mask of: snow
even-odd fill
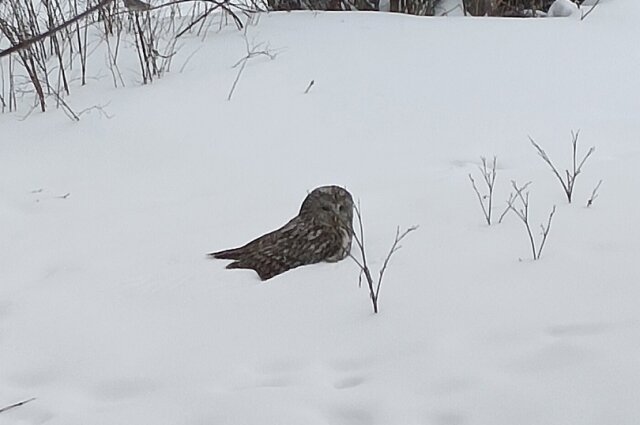
[[[580,10],[577,5],[570,0],[555,0],[553,4],[550,7],[547,14],[548,17],[580,17],[581,15]]]
[[[269,43],[278,57],[250,59],[231,101],[225,100],[238,70],[231,66],[246,54],[243,35],[230,27],[184,43],[170,74],[148,86],[137,86],[135,56],[122,69],[128,87],[113,90],[102,56],[96,50],[89,86],[73,90],[68,102],[78,110],[103,104],[111,119],[93,111],[74,124],[56,110],[19,120],[23,113],[0,116],[0,407],[36,396],[33,402],[0,414],[0,424],[95,425],[132,424],[433,424],[438,425],[637,424],[640,419],[640,316],[638,199],[633,190],[638,183],[640,86],[637,17],[640,5],[636,0],[603,2],[585,21],[569,19],[423,18],[375,13],[276,13],[262,16],[248,31],[250,41]],[[370,260],[376,274],[393,240],[396,226],[420,225],[392,260],[380,293],[380,314],[373,315],[365,287],[359,288],[357,266],[349,261],[298,268],[263,284],[252,271],[224,270],[225,262],[206,260],[204,253],[235,246],[285,223],[297,211],[308,190],[323,184],[344,184],[362,204]],[[512,179],[531,182],[532,225],[537,229],[555,204],[558,209],[542,259],[533,262],[522,224],[512,215],[499,225],[486,226],[467,176],[476,172],[480,156],[498,155],[497,204],[501,213]],[[558,183],[527,140],[530,134],[562,168],[570,163],[570,131],[580,129],[580,153],[597,146],[576,183],[575,203],[568,206]],[[598,180],[605,180],[593,207],[584,206]]]

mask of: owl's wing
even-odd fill
[[[295,229],[299,220],[299,217],[295,217],[279,229],[270,232],[255,239],[240,247],[206,254],[209,256],[218,259],[238,260],[247,256],[247,254],[257,251],[274,244],[284,234],[289,233]]]
[[[236,260],[226,267],[229,268],[254,269],[262,280],[267,280],[286,271],[302,265],[320,262],[337,249],[341,243],[341,237],[335,229],[320,223],[311,218],[296,217],[280,229],[262,236],[242,247],[211,254],[216,258],[231,259]]]

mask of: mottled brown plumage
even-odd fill
[[[346,258],[350,252],[353,232],[352,224],[353,216],[353,199],[349,192],[337,186],[324,186],[315,189],[308,195],[302,204],[299,214],[279,229],[266,234],[238,248],[211,253],[210,256],[220,259],[234,260],[227,268],[251,269],[256,271],[262,280],[267,280],[288,270],[304,265],[317,263],[322,261],[335,262]]]

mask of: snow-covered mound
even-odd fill
[[[0,115],[0,408],[35,396],[33,401],[0,414],[1,425],[176,425],[317,425],[410,424],[459,425],[596,424],[637,425],[640,417],[640,340],[639,201],[634,190],[639,177],[640,94],[638,0],[605,1],[585,20],[462,18],[423,18],[375,13],[278,13],[263,16],[246,31],[250,43],[262,43],[278,55],[272,60],[263,55],[248,61],[230,102],[226,98],[239,70],[231,66],[246,55],[245,38],[234,28],[210,26],[208,36],[182,40],[170,74],[148,86],[137,86],[136,57],[119,67],[127,87],[113,90],[103,51],[94,50],[87,87],[75,87],[67,101],[77,111],[99,105],[112,119],[93,108],[74,124],[60,112]],[[376,275],[399,226],[419,225],[392,259],[380,292],[380,313],[373,316],[366,289],[358,286],[358,268],[351,260],[300,267],[263,284],[252,271],[225,270],[223,262],[206,260],[205,253],[241,244],[281,225],[296,213],[308,190],[323,184],[343,184],[361,201],[371,266]],[[494,218],[503,212],[512,179],[530,185],[531,223],[535,240],[553,205],[558,207],[541,260],[533,262],[525,228],[513,213],[500,224],[487,227],[467,175],[472,172],[478,182],[479,156],[499,156]],[[597,146],[577,179],[573,204],[569,205],[557,180],[529,143],[528,134],[545,148],[562,173],[571,163],[570,131],[580,129],[579,155]],[[589,209],[585,204],[601,178],[600,195]],[[122,56],[132,40],[122,40]]]
[[[577,17],[581,16],[579,6],[570,0],[555,0],[553,4],[550,7],[547,14],[548,17]]]

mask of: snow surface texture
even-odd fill
[[[246,53],[241,34],[230,28],[184,45],[176,64],[198,49],[181,74],[176,72],[150,85],[113,90],[105,77],[74,93],[69,101],[77,110],[106,103],[112,120],[93,112],[74,124],[56,110],[20,121],[17,115],[0,115],[0,407],[36,396],[35,401],[0,415],[0,424],[95,425],[268,424],[633,425],[640,423],[639,200],[640,60],[637,0],[604,1],[586,21],[560,19],[422,18],[374,13],[281,13],[264,16],[249,31],[250,37],[279,49],[278,58],[250,60],[231,102],[225,98],[238,70],[230,67]],[[296,213],[307,190],[323,184],[344,184],[362,202],[371,266],[377,271],[393,239],[396,225],[421,224],[393,259],[380,294],[381,314],[373,316],[365,287],[357,286],[358,269],[351,261],[302,267],[262,284],[252,271],[225,271],[224,262],[205,260],[204,253],[240,244],[281,224]],[[496,202],[501,206],[509,194],[509,180],[531,181],[532,225],[543,222],[554,203],[558,209],[542,259],[533,263],[522,224],[512,215],[501,224],[487,228],[466,175],[477,172],[478,157],[496,154],[499,162]],[[570,130],[581,129],[580,148],[598,147],[576,183],[575,204],[567,205],[559,184],[528,142],[527,134],[535,138],[561,167],[569,164]],[[601,195],[590,209],[584,205],[598,179],[604,179]],[[136,64],[122,69],[132,82]]]

